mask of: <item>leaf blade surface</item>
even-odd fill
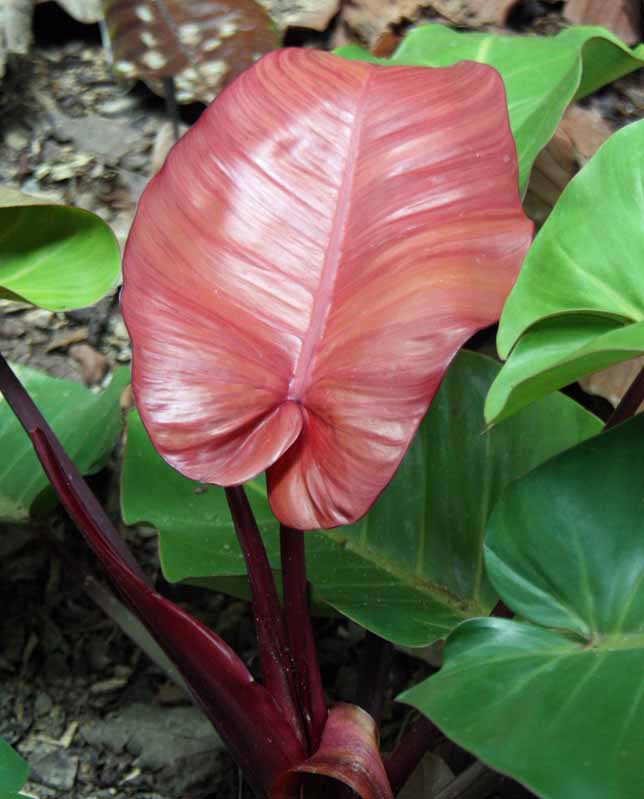
[[[283,523],[302,530],[337,526],[362,516],[393,475],[452,357],[471,333],[495,320],[529,243],[531,227],[519,207],[512,140],[505,116],[502,84],[494,70],[467,63],[443,70],[384,69],[306,50],[284,50],[268,55],[231,85],[172,152],[165,167],[144,193],[126,250],[123,309],[133,342],[133,385],[139,411],[156,447],[173,466],[191,478],[222,485],[241,483],[266,470],[271,508]]]
[[[644,274],[641,254],[644,248],[644,120],[623,128],[608,139],[568,186],[538,235],[503,310],[497,341],[499,351],[508,361],[491,390],[486,413],[489,422],[500,419],[552,388],[558,388],[583,376],[644,353]]]
[[[469,619],[447,640],[443,670],[400,697],[423,711],[451,737],[497,770],[507,773],[547,799],[593,799],[638,796],[642,787],[641,760],[644,717],[644,547],[642,543],[641,509],[644,498],[644,456],[641,445],[644,419],[637,417],[552,459],[512,485],[495,508],[488,527],[486,559],[490,576],[504,602],[525,622],[500,619]]]
[[[308,573],[315,603],[329,605],[374,632],[401,645],[422,646],[444,636],[464,618],[490,611],[497,597],[483,570],[482,544],[487,514],[506,484],[554,454],[600,431],[602,423],[566,397],[555,395],[487,432],[483,416],[483,400],[500,366],[476,353],[461,352],[452,364],[429,411],[392,482],[365,517],[356,524],[325,533],[311,532],[306,537]],[[246,574],[244,563],[232,528],[223,490],[190,482],[166,465],[153,449],[138,418],[132,413],[128,419],[128,437],[121,486],[122,513],[127,523],[146,521],[159,528],[161,561],[164,574],[169,581],[188,580],[237,594],[240,587],[229,582]],[[280,569],[278,527],[269,509],[264,485],[259,479],[246,483],[246,491],[259,524],[273,569]]]

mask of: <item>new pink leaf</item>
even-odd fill
[[[172,466],[193,479],[224,485],[241,483],[266,469],[271,507],[281,522],[296,529],[326,528],[351,522],[365,513],[393,475],[454,354],[470,334],[497,320],[530,241],[532,227],[522,213],[517,187],[517,165],[500,76],[487,66],[466,62],[444,69],[375,66],[305,49],[287,49],[268,54],[226,89],[171,152],[164,168],[144,192],[125,253],[123,311],[133,342],[133,386],[140,415],[158,451]]]
[[[273,786],[269,794],[270,799],[296,799],[301,795],[309,795],[307,791],[300,793],[301,775],[311,775],[339,781],[350,788],[361,799],[394,799],[380,755],[377,728],[371,716],[358,706],[347,704],[337,704],[330,710],[318,750],[307,760],[283,773]],[[329,796],[329,791],[316,790],[312,785],[311,795]]]

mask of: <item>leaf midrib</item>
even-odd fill
[[[315,354],[320,341],[323,337],[333,298],[338,269],[341,261],[346,224],[352,209],[351,199],[353,192],[360,140],[366,115],[366,100],[374,70],[373,67],[367,67],[363,85],[358,98],[350,135],[347,156],[338,192],[334,216],[332,221],[328,246],[314,298],[309,322],[288,388],[288,399],[299,401],[306,388]]]
[[[401,583],[431,596],[438,602],[445,605],[465,618],[469,618],[474,614],[488,615],[486,611],[473,599],[467,599],[459,597],[441,586],[401,568],[384,556],[380,555],[364,544],[355,545],[352,540],[341,534],[326,531],[325,536],[368,563],[368,564],[385,572]]]

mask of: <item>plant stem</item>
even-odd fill
[[[162,78],[166,111],[171,121],[173,129],[173,134],[175,143],[179,140],[180,134],[180,120],[176,98],[176,90],[174,78],[170,76]]]
[[[393,654],[393,645],[384,639],[368,631],[365,638],[361,653],[361,658],[358,682],[357,704],[369,713],[378,726],[380,723],[385,697],[387,682]]]
[[[303,716],[299,705],[295,684],[293,663],[288,649],[287,638],[274,578],[262,538],[246,495],[243,486],[232,486],[225,489],[233,522],[246,564],[251,592],[261,666],[264,684],[283,710],[303,743],[307,741]]]
[[[310,753],[314,753],[318,749],[327,716],[327,713],[309,609],[309,595],[306,574],[306,564],[304,538],[302,531],[280,526],[280,544],[285,618],[288,641],[295,668],[296,686],[307,729]]]
[[[255,681],[245,665],[229,646],[213,632],[152,589],[135,560],[20,382],[0,354],[0,389],[29,436],[39,459],[60,500],[122,597],[177,667],[195,699],[228,745],[234,757],[260,794],[264,794],[276,778],[305,757],[305,750],[292,725],[269,692]]]
[[[636,413],[641,403],[644,402],[644,368],[642,368],[627,390],[623,397],[606,423],[604,429],[606,430],[611,428],[631,417]]]
[[[400,791],[420,762],[427,751],[443,737],[439,730],[426,717],[422,716],[413,722],[410,726],[394,750],[384,763],[394,796]]]
[[[98,501],[76,469],[58,441],[44,418],[2,355],[0,353],[0,390],[32,441],[42,462],[45,453],[39,452],[34,434],[44,442],[59,466],[64,472],[64,478],[76,498],[73,507],[69,507],[61,495],[61,500],[78,526],[82,527],[79,517],[87,517],[87,522],[101,529],[101,537],[92,544],[92,548],[99,546],[124,562],[140,580],[149,585],[148,579],[139,566],[129,548],[113,527]],[[54,483],[47,467],[43,464],[49,479]]]

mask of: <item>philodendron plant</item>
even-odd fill
[[[363,799],[387,799],[399,791],[436,735],[428,721],[413,723],[391,755],[380,757],[377,725],[380,697],[329,707],[323,690],[309,607],[344,613],[384,640],[417,647],[447,639],[443,669],[401,696],[482,761],[551,799],[634,799],[641,791],[642,728],[644,724],[644,544],[640,522],[644,488],[640,418],[603,434],[601,421],[563,394],[545,396],[489,428],[484,417],[485,395],[506,370],[487,357],[459,350],[473,333],[497,321],[530,247],[533,228],[521,209],[518,162],[503,80],[493,67],[473,61],[435,68],[405,65],[420,54],[410,46],[385,66],[309,50],[285,49],[267,55],[226,89],[174,149],[142,197],[124,255],[123,313],[132,339],[135,412],[130,414],[121,495],[124,520],[157,525],[165,576],[252,596],[262,676],[260,684],[223,639],[156,592],[12,371],[0,363],[0,387],[28,434],[57,494],[127,603],[165,651],[260,797],[347,796],[347,787]],[[596,33],[568,38],[576,50],[560,111],[579,88],[582,50]],[[622,133],[621,157],[628,160],[642,142],[642,123]],[[500,598],[514,619],[490,617]],[[538,151],[531,144],[524,152],[521,177]],[[633,266],[630,284],[642,287],[644,275]],[[586,85],[602,83],[596,66]]]

